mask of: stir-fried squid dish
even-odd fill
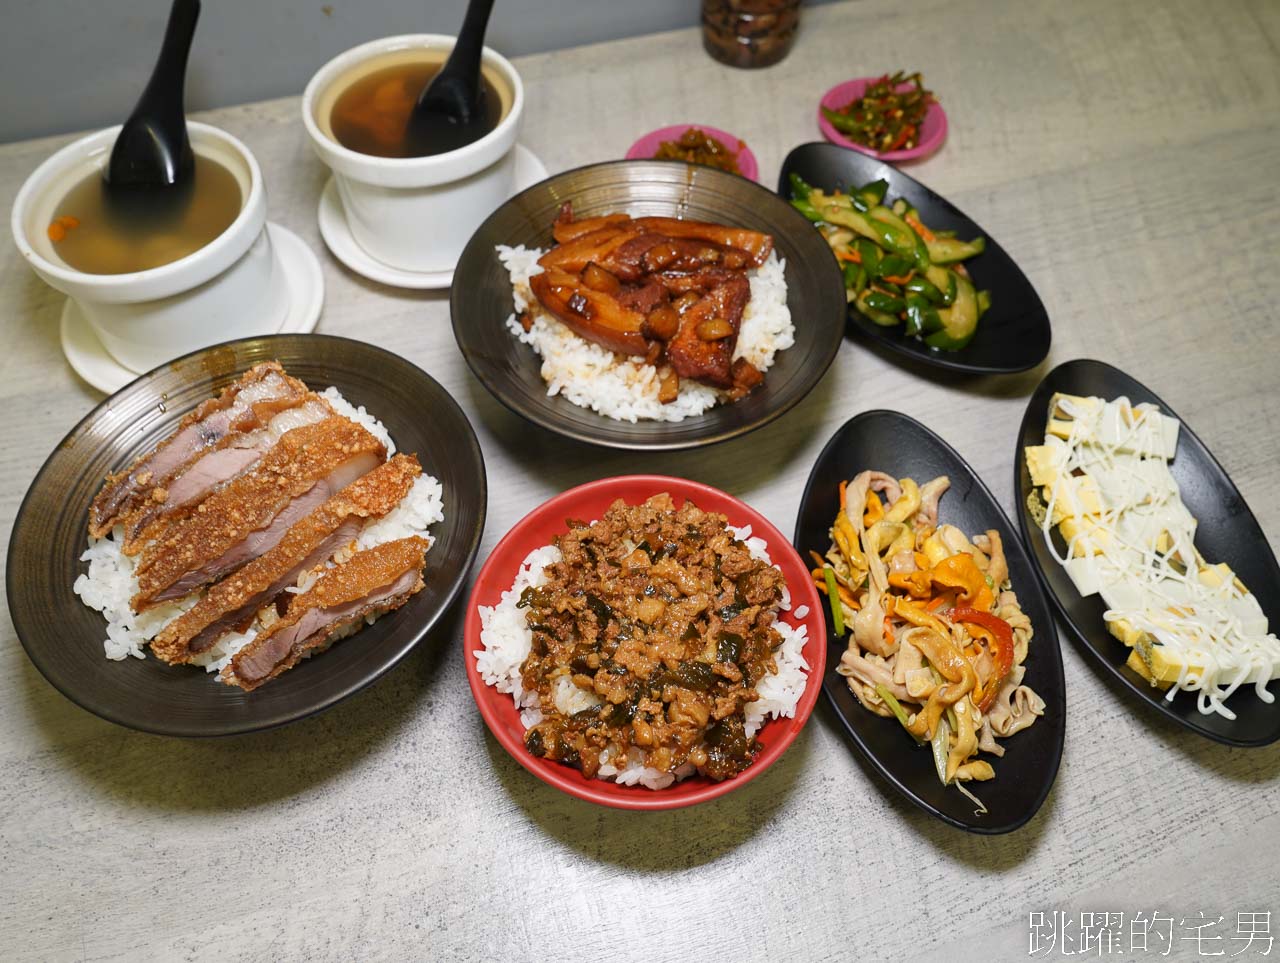
[[[831,529],[831,547],[824,558],[813,551],[815,582],[829,597],[836,634],[849,636],[838,670],[862,705],[876,714],[897,719],[918,744],[929,743],[940,781],[955,786],[985,811],[985,807],[961,783],[992,779],[994,769],[978,752],[1002,757],[1004,749],[998,741],[1032,725],[1045,709],[1044,701],[1022,682],[1033,628],[1012,590],[999,531],[991,530],[970,538],[953,525],[937,523],[939,500],[951,484],[945,475],[920,486],[910,478],[897,479],[878,471],[865,471],[840,487],[840,510]]]
[[[1180,424],[1151,404],[1132,405],[1126,397],[1113,400],[1056,394],[1051,400],[1044,444],[1025,449],[1026,463],[1034,486],[1027,506],[1040,524],[1048,547],[1083,596],[1100,595],[1107,608],[1104,617],[1109,631],[1132,650],[1126,664],[1156,686],[1168,689],[1169,700],[1180,690],[1197,691],[1199,712],[1236,718],[1224,703],[1240,686],[1252,683],[1260,700],[1275,701],[1266,684],[1280,676],[1280,644],[1257,600],[1225,563],[1209,564],[1193,544],[1198,521],[1186,507],[1168,465],[1176,452]],[[1051,536],[1055,525],[1067,546],[1060,554]]]

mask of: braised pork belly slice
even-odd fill
[[[601,263],[608,258],[614,250],[639,236],[643,232],[629,227],[627,222],[604,226],[576,237],[570,241],[552,248],[540,257],[538,263],[546,270],[560,270],[575,274],[580,273],[590,262]]]
[[[122,549],[128,555],[136,554],[145,542],[160,536],[165,524],[178,517],[187,515],[214,490],[242,474],[253,466],[289,431],[319,422],[334,415],[333,409],[319,396],[312,395],[305,403],[278,413],[261,429],[232,436],[225,447],[205,451],[173,478],[166,486],[153,489],[151,495],[123,518],[125,537]]]
[[[288,432],[252,469],[214,492],[188,517],[175,521],[158,539],[145,545],[136,568],[139,588],[131,603],[136,613],[161,602],[181,598],[203,585],[212,583],[273,548],[291,527],[336,492],[381,464],[386,456],[384,446],[368,430],[346,418],[337,416]]]
[[[368,619],[396,609],[423,587],[422,571],[428,541],[414,535],[359,552],[348,561],[323,573],[309,590],[296,597],[284,616],[234,655],[219,677],[223,682],[251,691],[297,664],[302,659],[322,651],[338,639],[359,629]]]
[[[268,362],[254,367],[215,397],[205,401],[182,419],[173,433],[123,471],[109,475],[90,508],[89,532],[96,538],[107,534],[120,518],[151,497],[156,489],[163,488],[176,474],[206,451],[221,447],[239,433],[261,429],[276,413],[303,403],[311,393],[303,383],[287,375],[277,362]]]
[[[625,306],[611,295],[588,288],[578,277],[556,269],[551,269],[530,278],[530,287],[538,301],[552,314],[577,334],[616,352],[644,356],[649,345],[642,332],[646,316]]]
[[[563,245],[584,235],[608,227],[617,227],[630,221],[630,216],[624,213],[616,213],[600,216],[574,220],[571,202],[565,202],[553,226],[553,236],[557,244]]]
[[[749,267],[759,267],[764,264],[773,248],[773,238],[768,234],[743,228],[737,228],[699,221],[665,217],[640,217],[632,220],[631,227],[642,231],[664,235],[671,238],[701,240],[726,248],[735,248],[746,252],[751,256]]]
[[[422,471],[416,456],[400,453],[338,492],[301,521],[291,527],[275,547],[211,587],[196,605],[167,625],[152,643],[152,651],[165,662],[180,663],[208,650],[228,631],[242,629],[263,606],[280,595],[287,587],[295,585],[302,574],[322,564],[355,540],[365,522],[385,516],[400,503]]]
[[[750,296],[750,284],[745,275],[737,274],[728,277],[682,313],[678,333],[666,346],[666,357],[673,369],[680,377],[704,382],[722,388],[731,388],[735,385],[732,367],[733,355],[747,302]]]

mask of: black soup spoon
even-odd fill
[[[147,85],[116,140],[104,174],[110,198],[123,198],[145,191],[149,197],[191,183],[194,166],[194,157],[188,136],[183,105],[187,61],[200,9],[200,0],[174,0],[160,53]]]
[[[408,141],[419,155],[442,153],[460,148],[483,137],[490,129],[486,118],[487,96],[481,79],[480,66],[484,39],[494,0],[470,0],[455,46],[446,62],[421,93],[410,115],[406,132]]]

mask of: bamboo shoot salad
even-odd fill
[[[951,484],[945,475],[920,486],[910,478],[897,479],[878,471],[865,471],[840,487],[840,509],[830,531],[831,543],[825,557],[813,551],[815,583],[829,598],[836,635],[849,637],[838,670],[862,705],[878,715],[896,719],[916,743],[930,746],[939,781],[958,788],[986,811],[963,783],[994,778],[993,765],[979,753],[1000,757],[1006,751],[998,741],[1032,725],[1044,712],[1045,702],[1022,682],[1033,630],[1012,589],[999,532],[994,529],[970,538],[953,525],[938,525],[938,502]]]

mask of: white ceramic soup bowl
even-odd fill
[[[302,118],[316,153],[333,174],[348,226],[355,241],[372,257],[392,267],[407,271],[432,272],[451,270],[472,233],[488,215],[509,197],[514,185],[515,147],[523,115],[524,93],[521,78],[507,59],[487,47],[483,52],[483,64],[499,77],[510,94],[510,104],[495,129],[467,146],[438,155],[415,158],[386,158],[360,153],[342,146],[333,136],[329,118],[338,95],[361,75],[361,67],[374,58],[394,63],[396,53],[409,60],[417,50],[437,52],[447,57],[456,40],[451,35],[415,34],[380,39],[352,48],[325,64],[309,81],[302,99]]]
[[[41,164],[19,190],[11,216],[12,234],[22,255],[41,278],[76,301],[105,348],[122,366],[141,373],[190,351],[227,340],[277,331],[289,309],[289,290],[266,229],[266,202],[260,166],[244,144],[225,132],[205,124],[187,122],[193,151],[219,162],[233,174],[241,187],[242,208],[232,224],[204,247],[176,261],[145,271],[122,274],[89,274],[70,267],[59,256],[46,230],[66,192],[84,177],[105,167],[120,127],[109,128],[71,143]]]

